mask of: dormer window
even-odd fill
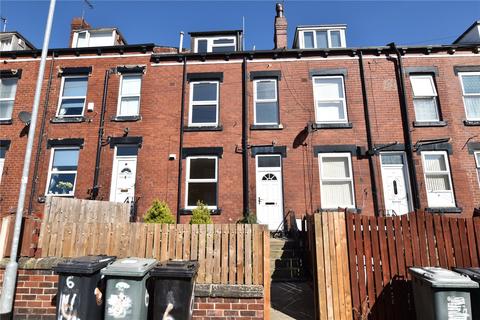
[[[200,38],[195,38],[195,53],[220,52],[232,52],[236,51],[236,37],[232,36],[227,37],[222,37]]]
[[[85,30],[74,33],[74,39],[73,37],[72,47],[78,47],[76,48],[85,47],[95,47],[110,46],[119,45],[124,44],[116,40],[118,32],[114,29],[107,29],[105,30]]]
[[[10,38],[6,39],[2,39],[0,42],[0,51],[11,51],[12,45],[12,39]]]
[[[338,48],[342,48],[346,47],[345,32],[345,26],[339,26],[335,25],[334,27],[328,26],[298,27],[296,33],[294,44],[294,48],[305,49],[315,49]]]

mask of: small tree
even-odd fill
[[[190,224],[212,224],[211,213],[210,211],[205,204],[200,201],[197,202],[197,206],[192,212],[192,216],[190,222]]]
[[[148,210],[144,216],[144,222],[149,223],[155,223],[174,224],[175,220],[168,206],[165,201],[160,201],[157,199],[155,199],[152,204],[152,205]]]

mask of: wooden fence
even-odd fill
[[[322,319],[355,319],[415,319],[415,310],[410,276],[408,269],[413,266],[438,266],[447,268],[458,267],[478,267],[480,263],[480,218],[458,218],[435,214],[427,214],[419,212],[397,217],[375,217],[341,212],[316,214],[307,218],[307,247],[315,276],[317,313],[317,318]],[[342,309],[347,313],[342,316]],[[344,265],[348,258],[348,266]]]
[[[321,215],[317,214],[307,217],[307,249],[311,254],[310,263],[314,266],[313,270],[314,278],[315,296],[317,319],[329,319],[348,320],[352,319],[352,307],[349,278],[345,218],[344,213],[329,212]]]
[[[371,319],[415,319],[415,315],[410,276],[408,269],[413,266],[438,266],[447,268],[458,267],[475,267],[479,266],[480,240],[480,218],[457,218],[419,212],[399,217],[372,217],[347,214],[347,230],[352,297],[354,309],[358,318],[367,316]]]
[[[41,225],[40,220],[32,217],[25,218],[24,216],[22,223],[22,228],[21,243],[19,247],[20,253],[19,251],[20,256],[31,257],[35,255],[36,247],[38,240],[39,230]],[[0,218],[0,259],[10,256],[10,253],[13,236],[15,220],[15,215],[8,215]]]

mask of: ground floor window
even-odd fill
[[[455,207],[455,200],[453,190],[450,170],[448,160],[447,151],[430,151],[428,152],[422,152],[422,158],[424,170],[425,183],[427,196],[428,207]]]
[[[51,154],[49,170],[48,174],[46,195],[63,196],[72,196],[74,195],[76,180],[78,166],[79,148],[77,147],[60,147],[52,149]]]
[[[3,171],[5,160],[6,153],[7,149],[4,147],[0,147],[0,183],[1,183],[3,172]]]
[[[321,208],[326,209],[335,209],[339,207],[344,208],[354,208],[355,206],[354,188],[353,181],[351,157],[351,153],[325,153],[318,156],[319,161],[320,179],[321,203]]]
[[[186,187],[186,209],[192,209],[196,207],[198,201],[200,201],[207,205],[211,209],[217,209],[217,204],[218,198],[217,194],[218,190],[218,157],[214,156],[196,156],[187,158]]]

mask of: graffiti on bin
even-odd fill
[[[467,320],[470,318],[470,314],[468,314],[468,310],[466,302],[464,297],[449,296],[448,295],[447,300],[448,320]]]
[[[76,291],[75,284],[73,276],[68,276],[65,281],[66,286],[66,290],[60,293],[58,320],[82,320],[77,317],[77,311],[80,301]]]
[[[108,307],[107,311],[108,315],[114,318],[118,319],[125,318],[132,313],[132,300],[129,296],[124,293],[131,286],[125,282],[119,282],[114,286],[117,290],[115,293],[110,295],[107,300]]]
[[[174,309],[175,299],[172,291],[168,291],[167,296],[167,301],[168,303],[163,315],[162,320],[175,320],[173,316],[169,313]]]

